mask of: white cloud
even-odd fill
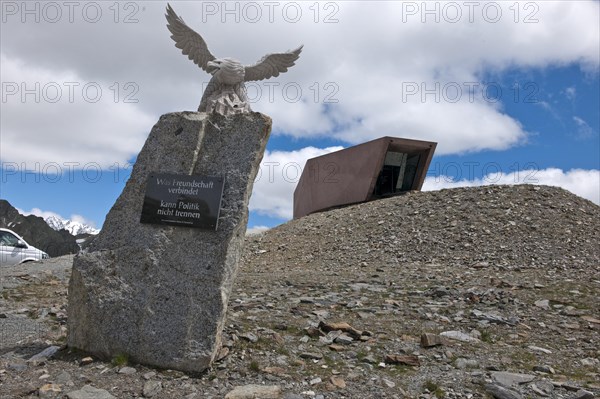
[[[44,218],[45,219],[52,216],[54,217],[61,218],[62,220],[62,216],[54,212],[50,211],[44,211],[38,208],[33,208],[29,211],[25,211],[19,208],[16,208],[19,213],[25,216],[32,215]]]
[[[576,92],[576,88],[574,87],[567,87],[569,88],[565,89],[565,96],[570,100],[576,99],[575,98],[577,93]]]
[[[21,210],[23,209],[16,208],[19,213],[25,216],[34,215],[45,219],[52,216],[57,218],[61,220],[69,220],[80,223],[85,224],[91,227],[96,228],[95,222],[85,218],[86,217],[76,214],[72,214],[68,219],[59,214],[55,212],[51,211],[45,211],[38,208],[33,208],[28,211]]]
[[[250,200],[249,209],[263,215],[287,219],[291,219],[293,215],[293,193],[308,159],[342,149],[344,147],[330,147],[322,149],[311,147],[307,147],[296,151],[267,151],[262,161],[259,173],[255,181],[252,195]]]
[[[84,216],[76,214],[72,214],[69,219],[74,222],[88,225],[89,226],[94,228],[96,227],[95,222],[89,220],[84,217]]]
[[[246,230],[246,235],[256,235],[264,232],[270,229],[270,227],[264,226],[260,225],[262,226],[254,226]]]
[[[577,126],[577,138],[582,139],[586,139],[590,138],[594,136],[594,131],[590,125],[584,120],[578,116],[574,116],[573,119]]]
[[[492,23],[495,10],[477,2],[470,21],[471,11],[461,2],[340,2],[318,3],[279,3],[273,10],[273,23],[266,3],[256,2],[262,12],[260,23],[251,23],[252,15],[242,2],[227,3],[227,7],[239,7],[239,15],[224,13],[225,2],[174,2],[173,7],[195,29],[201,32],[215,55],[236,57],[250,65],[268,52],[282,51],[304,43],[304,50],[299,61],[289,72],[268,82],[277,84],[270,99],[268,86],[261,84],[262,95],[252,107],[273,117],[275,134],[286,134],[296,137],[333,137],[352,144],[387,135],[438,141],[438,155],[491,149],[502,150],[524,143],[528,134],[519,121],[503,112],[502,104],[512,100],[507,92],[498,103],[487,101],[481,88],[471,91],[466,87],[481,81],[486,73],[518,68],[539,68],[577,64],[589,71],[599,70],[598,1],[526,2],[489,2],[502,7],[499,20]],[[73,82],[101,84],[104,96],[97,104],[59,102],[55,104],[13,101],[3,102],[2,135],[2,157],[3,161],[54,162],[96,162],[103,166],[127,160],[139,151],[144,139],[161,113],[197,108],[207,76],[176,49],[165,26],[164,3],[133,3],[117,15],[111,2],[101,3],[103,18],[97,24],[83,21],[81,4],[75,11],[73,23],[69,22],[67,9],[58,23],[34,22],[32,15],[22,24],[20,12],[4,14],[2,42],[2,82]],[[136,104],[123,103],[128,81],[139,87]],[[461,19],[454,23],[451,4],[459,4]],[[296,4],[301,7],[299,22],[290,24]],[[120,87],[119,103],[112,101],[114,82]],[[437,91],[439,102],[431,94],[422,99],[423,89]],[[424,14],[422,7],[439,7],[433,14]],[[418,93],[407,95],[407,84],[418,88]],[[121,21],[130,14],[137,23],[126,24]],[[457,100],[451,90],[459,87],[463,91]],[[297,87],[302,91],[297,102],[292,102]],[[215,14],[207,13],[207,4],[216,7]],[[322,23],[327,16],[338,22]],[[415,13],[405,7],[417,6]]]
[[[1,123],[2,135],[2,162],[16,162],[20,169],[44,170],[49,163],[56,163],[62,168],[68,168],[69,163],[79,170],[88,164],[96,164],[105,169],[116,162],[122,165],[140,149],[153,123],[153,119],[134,104],[115,103],[110,82],[96,81],[84,83],[82,78],[72,71],[55,71],[30,65],[24,61],[7,57],[3,52],[0,57],[2,63],[3,115]]]
[[[588,200],[600,205],[600,170],[588,170],[576,169],[565,171],[555,168],[549,168],[541,170],[526,170],[510,173],[495,173],[489,174],[481,179],[467,180],[466,179],[457,181],[448,176],[427,177],[423,186],[423,191],[427,191],[438,190],[446,188],[467,187],[490,185],[502,185],[525,184],[546,185],[560,187]]]

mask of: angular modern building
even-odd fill
[[[294,193],[294,218],[299,218],[312,213],[342,206],[369,201],[421,189],[437,143],[392,137],[383,137],[372,141],[314,158],[308,160]]]

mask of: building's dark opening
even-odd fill
[[[377,197],[391,196],[410,191],[413,187],[417,169],[420,159],[420,154],[411,154],[389,151],[386,155],[383,167],[378,177],[373,194]]]

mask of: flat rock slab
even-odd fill
[[[479,339],[476,338],[468,334],[458,331],[448,331],[440,333],[440,336],[453,340],[455,340],[463,342],[479,342]]]
[[[67,398],[70,399],[117,399],[107,391],[103,389],[99,389],[89,385],[86,385],[79,390],[78,390],[67,393]]]
[[[500,385],[492,384],[486,384],[485,387],[486,391],[492,395],[496,399],[521,399],[524,397],[520,393],[510,389],[504,387]]]
[[[491,375],[494,380],[498,383],[504,386],[508,387],[517,386],[521,384],[529,383],[535,379],[535,375],[514,373],[508,372],[492,372]]]
[[[277,399],[282,397],[282,390],[280,386],[270,386],[256,385],[250,384],[252,385],[248,385],[236,387],[225,396],[225,399]]]
[[[123,354],[131,361],[157,367],[198,373],[206,369],[214,359],[221,345],[221,336],[228,299],[243,245],[248,216],[247,204],[271,129],[271,118],[259,113],[242,114],[228,117],[212,114],[186,112],[163,115],[152,130],[138,158],[126,187],[108,214],[101,232],[90,245],[88,252],[75,257],[69,288],[68,345],[107,359]],[[225,177],[218,231],[156,224],[141,224],[140,220],[148,176],[153,173]]]

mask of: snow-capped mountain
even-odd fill
[[[70,232],[74,236],[81,234],[98,234],[100,230],[92,227],[88,225],[82,223],[69,220],[60,219],[54,216],[50,216],[45,219],[46,223],[53,229],[57,231],[64,229]]]

